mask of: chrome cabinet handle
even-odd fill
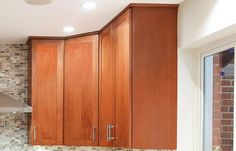
[[[35,142],[36,139],[36,126],[34,124],[33,129],[33,138]]]
[[[110,129],[110,124],[107,124],[106,129],[106,135],[107,133],[106,138],[109,143],[110,139],[110,131],[109,133]]]
[[[93,126],[93,130],[92,128],[93,134],[93,141],[96,141],[96,128],[94,124]]]
[[[117,128],[119,126],[115,126],[110,124],[110,129],[109,127],[110,133],[110,141],[113,140],[117,140],[119,138],[112,136],[111,135],[111,131],[113,128]]]
[[[112,140],[117,140],[118,138],[117,137],[113,137],[111,134],[112,128],[118,127],[119,126],[115,126],[111,124],[107,124],[106,130],[107,128],[107,133],[106,138],[107,136],[107,141],[110,142]]]
[[[110,123],[108,127],[109,127],[108,135],[109,137],[108,136],[110,142],[111,140],[111,125]]]

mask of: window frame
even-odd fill
[[[211,56],[211,55],[222,52],[233,47],[236,52],[236,41],[231,41],[233,42],[226,43],[211,49],[207,49],[209,50],[205,49],[207,48],[199,49],[203,51],[199,51],[198,55],[200,59],[199,59],[197,64],[197,68],[200,69],[200,75],[199,77],[199,73],[197,77],[200,87],[200,88],[197,93],[200,98],[200,102],[196,102],[196,109],[198,116],[198,117],[196,120],[198,132],[200,132],[201,133],[194,136],[198,137],[198,150],[200,151],[204,149],[204,107],[204,65],[204,61],[205,57]],[[236,112],[234,112],[234,129],[233,133],[236,134]],[[236,135],[234,135],[233,140],[233,151],[236,151],[236,146],[235,148],[236,142]],[[235,102],[236,94],[236,92],[235,94],[236,89],[234,89],[234,101]],[[234,73],[236,72],[236,66],[234,66]],[[234,74],[234,80],[235,79],[236,79],[236,74]],[[236,62],[236,57],[234,57],[234,62]],[[234,85],[236,84],[236,80],[235,80],[234,81]],[[234,102],[234,105],[235,107],[236,105]]]

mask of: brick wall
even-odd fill
[[[223,151],[232,151],[233,149],[233,118],[234,106],[233,108],[234,102],[234,76],[233,74],[229,74],[225,69],[225,76],[222,77],[221,88],[222,95],[221,98],[221,118],[222,116],[221,123],[221,137],[222,141],[221,143]]]
[[[221,66],[221,60],[222,62],[221,54],[217,54],[215,55],[214,56],[214,77],[213,100],[214,98],[213,105],[213,146],[221,146],[222,150],[225,151],[233,151],[233,114],[234,110],[233,106],[234,98],[234,75],[232,71],[233,71],[234,64],[232,63],[223,68]],[[224,75],[220,75],[223,71]]]
[[[219,74],[221,70],[220,63],[220,56],[219,54],[215,54],[213,58],[214,59],[213,62],[214,65],[213,70],[213,105],[213,146],[221,146],[221,111],[221,78],[220,74]]]

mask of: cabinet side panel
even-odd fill
[[[177,8],[153,7],[134,7],[132,10],[132,80],[133,118],[133,127],[132,144],[134,148],[172,149],[176,149],[177,113]]]

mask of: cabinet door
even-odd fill
[[[64,95],[65,100],[64,107],[64,137],[65,145],[97,145],[98,141],[97,137],[98,132],[97,127],[98,129],[98,35],[91,36],[78,38],[67,40],[65,43],[65,66],[64,64],[65,71],[64,76],[65,74],[64,83],[65,84],[64,91]]]
[[[113,39],[115,55],[115,121],[114,128],[115,132],[114,137],[114,146],[121,147],[130,147],[131,145],[131,96],[130,91],[131,85],[130,70],[130,10],[128,10],[120,17],[114,22],[113,27],[114,36]]]
[[[33,145],[63,145],[63,49],[63,41],[51,40],[33,40],[32,43],[32,104],[33,108],[32,117],[32,128],[31,139]]]
[[[112,49],[112,38],[111,27],[109,26],[108,28],[103,31],[100,35],[100,64],[99,71],[100,69],[99,83],[100,81],[99,88],[100,92],[99,93],[99,145],[101,146],[113,146],[112,140],[109,140],[109,131],[108,127],[110,125],[108,124],[113,125],[114,102],[114,53]]]

